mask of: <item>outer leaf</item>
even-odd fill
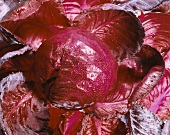
[[[87,10],[93,7],[94,6],[95,6],[106,3],[110,3],[113,1],[111,0],[65,0],[62,2],[65,10],[65,12],[70,21],[73,21],[75,17],[85,10]]]
[[[69,26],[69,22],[67,18],[65,17],[64,12],[59,2],[53,1],[48,1],[48,0],[44,2],[44,0],[43,1],[31,0],[32,1],[27,1],[17,8],[9,13],[3,20],[1,23],[2,26],[7,29],[16,36],[20,37],[20,42],[21,42],[30,46],[35,50],[37,50],[42,43],[42,42],[46,40],[46,38],[57,31],[61,28]]]
[[[133,135],[138,135],[136,134],[145,135],[160,135],[162,131],[163,121],[158,117],[156,115],[149,111],[145,108],[138,105],[134,105],[130,110],[128,115],[129,121],[130,134]]]
[[[0,20],[3,18],[5,14],[11,10],[16,7],[24,1],[26,0],[0,0]]]
[[[139,101],[151,91],[155,86],[158,82],[163,73],[164,69],[164,63],[162,58],[158,51],[155,50],[157,49],[152,48],[149,46],[144,45],[141,50],[141,51],[136,54],[136,56],[132,57],[129,59],[127,59],[120,63],[118,73],[117,81],[114,86],[109,89],[111,89],[110,93],[106,96],[104,98],[103,102],[98,102],[91,107],[87,109],[96,116],[100,118],[107,118],[118,117],[119,115],[126,114],[129,109],[129,107],[128,100],[130,104]]]
[[[9,46],[10,45],[17,44],[21,44],[14,35],[7,30],[0,26],[0,33],[2,37],[2,40],[3,42],[7,42]]]
[[[70,135],[77,134],[78,132],[81,128],[81,123],[83,118],[85,114],[79,111],[75,111],[77,112],[68,112],[62,115],[61,119],[59,120],[61,121],[59,126],[59,130],[60,134],[66,135]]]
[[[0,31],[1,30],[3,34],[2,34],[4,38],[3,39],[1,44],[0,45],[0,68],[0,80],[4,77],[8,76],[6,75],[13,73],[11,72],[15,72],[22,71],[24,73],[24,77],[25,75],[27,81],[33,80],[33,76],[30,71],[33,65],[33,59],[30,57],[33,57],[29,54],[32,53],[32,48],[28,46],[22,44],[17,40],[15,36],[8,31],[7,31],[2,27],[0,27]]]
[[[61,120],[60,118],[62,114],[66,113],[68,111],[64,109],[59,109],[51,107],[50,108],[50,123],[49,121],[50,134],[57,135],[59,134],[59,124]]]
[[[142,98],[146,94],[152,90],[159,80],[164,70],[164,62],[161,56],[157,50],[149,46],[145,45],[144,45],[138,53],[134,56],[129,59],[126,59],[119,63],[119,67],[117,81],[112,91],[114,93],[110,93],[105,99],[105,101],[110,102],[115,102],[129,100],[129,102],[134,102]]]
[[[120,4],[116,5],[118,4],[107,3],[105,4],[103,4],[98,6],[94,8],[93,9],[93,10],[97,10],[101,9],[106,10],[123,10],[123,9]]]
[[[103,100],[103,96],[109,94],[109,89],[114,83],[116,79],[117,75],[117,64],[116,60],[107,46],[92,34],[80,29],[76,28],[67,28],[45,42],[43,44],[41,48],[36,52],[35,57],[35,62],[34,71],[36,79],[42,86],[43,82],[45,91],[53,105],[57,107],[63,107],[67,109],[77,108],[78,109],[90,105],[95,102]]]
[[[125,135],[127,132],[125,126],[119,119],[115,118],[116,119],[111,119],[101,120],[97,118],[87,114],[86,116],[83,112],[84,111],[76,111],[74,112],[70,111],[72,112],[68,112],[64,114],[63,114],[59,128],[60,134],[68,135],[72,134],[83,135],[117,135],[117,134],[121,135]]]
[[[0,27],[0,37],[1,35],[0,44],[0,58],[4,55],[9,52],[18,50],[22,48],[23,47],[25,46],[21,44],[11,33],[7,31],[2,27]]]
[[[89,115],[86,115],[83,119],[82,123],[82,127],[79,133],[77,134],[80,135],[108,135],[125,135],[127,132],[124,124],[118,119],[111,119],[101,120],[96,118]]]
[[[165,69],[169,71],[170,73],[170,51],[168,51],[164,56],[163,58],[165,62]]]
[[[0,62],[0,66],[10,58],[14,57],[14,56],[23,54],[24,53],[29,50],[30,50],[32,49],[28,46],[25,46],[20,49],[15,51],[14,51],[6,53],[2,58],[1,56]]]
[[[127,57],[129,57],[135,53],[138,52],[141,46],[143,41],[144,33],[143,29],[139,21],[132,13],[123,11],[121,10],[109,10],[103,11],[105,10],[101,10],[97,11],[92,11],[87,13],[83,13],[76,18],[74,24],[76,26],[87,30],[94,34],[108,45],[113,52],[116,58],[121,60]]]
[[[109,119],[117,117],[121,117],[120,116],[127,113],[128,111],[128,101],[126,100],[122,100],[124,101],[115,101],[111,102],[97,103],[91,107],[87,108],[88,111],[97,117],[101,119]]]
[[[134,102],[141,99],[149,93],[155,87],[162,75],[164,70],[164,62],[161,56],[157,50],[156,52],[156,49],[150,47],[151,46],[146,46],[143,46],[140,52],[135,55],[141,59],[142,68],[142,74],[145,75],[143,74],[148,73],[142,79],[135,87],[133,92],[129,100],[129,102]]]
[[[131,0],[113,0],[113,3],[119,5],[121,5],[130,1]]]
[[[164,2],[152,10],[152,12],[161,12],[165,13],[170,14],[170,1],[166,1]]]
[[[24,84],[25,80],[22,74],[23,73],[16,73],[10,75],[2,80],[0,84],[0,89],[2,92],[1,97],[0,112],[1,125],[6,133],[12,135],[22,135],[26,134],[35,135],[44,134],[48,134],[47,128],[49,117],[49,113],[48,115],[49,108],[43,100],[38,99],[36,95]]]
[[[121,5],[125,10],[131,11],[135,13],[137,10],[144,10],[142,11],[150,10],[162,3],[162,2],[166,0],[129,0],[129,1]]]
[[[169,104],[170,100],[170,73],[167,71],[166,71],[161,79],[152,92],[150,93],[142,100],[141,104],[146,107],[151,111],[156,114],[158,114],[159,117],[165,120],[168,119],[169,119],[170,115],[170,110],[169,112],[170,106]]]
[[[170,48],[169,39],[170,41],[170,15],[162,13],[146,13],[148,14],[143,14],[139,17],[145,30],[145,35],[146,35],[144,39],[144,44],[147,44],[155,48],[162,54],[166,53]]]
[[[9,46],[9,44],[5,42],[1,41],[3,42],[0,42],[0,51],[1,49],[0,54],[0,58],[3,57],[6,53],[18,50],[22,48],[23,46],[24,45],[20,45],[16,44],[15,46]]]
[[[34,72],[33,74],[32,69],[34,65],[32,55],[30,55],[30,51],[26,50],[25,49],[27,48],[22,48],[22,49],[8,53],[6,53],[10,55],[4,55],[6,56],[1,58],[3,59],[1,59],[3,64],[1,65],[0,72],[0,80],[5,77],[9,74],[20,71],[22,71],[24,75],[25,76],[27,81],[32,81],[36,80],[34,78]],[[22,53],[23,51],[27,51],[23,54]],[[8,56],[10,57],[7,57]]]

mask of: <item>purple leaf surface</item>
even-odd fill
[[[160,80],[159,82],[153,90],[142,100],[141,104],[146,107],[151,111],[156,114],[162,119],[165,119],[163,120],[169,119],[170,115],[169,109],[170,107],[169,103],[170,101],[169,99],[170,95],[170,75],[169,71],[166,70],[163,76]]]
[[[142,24],[145,30],[145,35],[146,35],[144,39],[144,44],[150,45],[151,46],[155,48],[163,55],[168,51],[169,51],[170,47],[170,42],[169,44],[170,36],[170,15],[162,13],[145,13],[147,14],[143,14],[139,17]]]
[[[16,36],[21,43],[26,44],[30,46],[35,50],[37,50],[42,43],[44,41],[51,35],[60,29],[64,27],[70,26],[69,21],[65,16],[64,13],[64,9],[62,8],[60,3],[55,1],[42,1],[30,0],[32,1],[27,1],[25,2],[14,10],[13,10],[5,16],[1,23],[2,26]]]
[[[0,25],[0,37],[1,35],[0,44],[0,51],[1,49],[0,54],[0,58],[6,54],[6,53],[19,50],[20,49],[25,46],[23,45],[17,40],[15,36],[8,31],[2,27]],[[0,63],[2,63],[1,61]]]
[[[142,69],[141,76],[142,74],[144,75],[141,81],[136,85],[130,98],[129,101],[133,103],[134,102],[141,99],[147,95],[147,94],[151,92],[158,82],[162,76],[162,75],[164,71],[164,62],[162,57],[157,50],[149,46],[145,45],[144,45],[139,53],[138,53],[135,55],[141,59]]]
[[[162,131],[163,123],[163,121],[153,113],[148,110],[144,107],[142,107],[138,105],[134,105],[129,111],[129,114],[127,116],[129,120],[129,124],[130,132],[131,135],[138,135],[136,134],[145,135],[160,135]]]
[[[65,14],[66,14],[68,19],[71,21],[73,21],[75,17],[85,10],[89,10],[90,9],[94,6],[100,5],[106,3],[110,3],[113,1],[111,0],[64,0],[62,3],[65,10]]]
[[[117,81],[113,90],[115,94],[111,94],[105,99],[111,99],[109,100],[105,100],[108,101],[120,101],[129,100],[130,102],[134,102],[141,98],[151,91],[157,83],[162,75],[164,70],[164,62],[162,57],[157,50],[149,46],[145,45],[143,45],[140,51],[134,56],[128,59],[124,59],[123,61],[119,63]]]
[[[130,1],[131,0],[113,0],[113,3],[117,5],[121,5]]]
[[[118,116],[124,114],[126,114],[129,109],[129,105],[135,103],[145,97],[155,87],[162,75],[164,70],[164,62],[161,56],[157,50],[149,46],[145,45],[144,45],[140,51],[134,56],[129,59],[126,59],[120,63],[119,63],[117,80],[114,86],[109,89],[111,89],[110,93],[106,96],[104,97],[103,102],[99,102],[88,108],[89,111],[95,115],[100,118],[108,118]]]
[[[34,73],[32,72],[32,68],[34,64],[33,63],[33,58],[29,55],[30,51],[28,50],[31,49],[27,46],[24,47],[16,51],[13,51],[6,54],[0,59],[0,63],[2,64],[0,70],[0,80],[5,77],[9,74],[17,72],[22,71],[24,75],[25,76],[27,81],[32,81],[36,80],[34,78]]]
[[[166,1],[164,2],[158,6],[153,9],[152,12],[162,12],[163,13],[170,14],[170,1]]]
[[[121,10],[101,10],[97,11],[93,11],[81,14],[75,19],[74,24],[76,26],[86,30],[94,34],[109,46],[112,51],[117,59],[120,60],[125,59],[123,58],[129,57],[139,51],[140,48],[142,44],[144,36],[144,31],[139,21],[132,13],[123,11]]]
[[[170,115],[169,111],[169,107],[170,61],[169,45],[170,31],[169,27],[170,21],[168,3],[163,0],[84,0],[41,0],[15,1],[10,0],[8,1],[2,0],[2,5],[0,2],[0,20],[4,17],[0,23],[0,130],[3,129],[8,135],[21,135],[25,134],[36,135],[61,135],[70,135],[74,134],[81,135],[116,135],[141,134],[148,135],[153,134],[165,135],[170,132],[169,119]],[[128,123],[124,123],[119,119],[126,115],[128,120]],[[155,8],[150,13],[143,14],[145,11]],[[155,12],[156,10],[155,6],[161,4],[157,9],[159,13]],[[141,13],[138,20],[139,13]]]
[[[61,135],[62,134],[67,135],[76,134],[78,133],[81,127],[82,120],[85,115],[85,114],[79,111],[74,111],[76,112],[67,112],[62,115],[60,121],[61,121],[59,127],[59,129],[58,129]]]
[[[110,90],[109,88],[113,85],[117,77],[117,62],[107,45],[106,45],[96,37],[92,34],[84,30],[76,28],[67,28],[56,35],[45,41],[39,49],[35,54],[34,60],[35,65],[33,71],[35,74],[35,79],[40,85],[44,84],[45,92],[48,96],[53,105],[57,107],[63,107],[67,109],[77,108],[81,108],[92,104],[98,101],[102,101],[104,96],[108,94]],[[48,82],[54,83],[48,88]]]
[[[145,11],[150,10],[162,3],[162,2],[166,0],[129,0],[129,1],[121,5],[125,10],[131,11],[135,13],[137,10],[141,10]]]
[[[168,51],[163,57],[165,64],[165,69],[169,71],[170,73],[170,51]]]
[[[96,118],[89,115],[86,115],[83,120],[82,123],[82,128],[79,133],[81,135],[86,135],[90,134],[103,135],[105,134],[110,135],[117,135],[117,134],[121,135],[125,135],[127,132],[124,124],[119,121],[121,120],[117,119],[113,119],[101,120]]]
[[[11,135],[22,134],[29,134],[33,135],[48,134],[48,128],[49,112],[48,114],[49,108],[46,102],[42,100],[38,99],[38,97],[27,87],[25,83],[25,79],[21,72],[17,72],[19,73],[11,74],[0,82],[0,89],[2,93],[1,96],[0,112],[0,116],[1,122],[0,121],[1,126],[6,133]]]
[[[7,13],[18,6],[23,2],[27,0],[1,0],[0,3],[0,21],[6,14]]]
[[[33,80],[33,76],[30,71],[33,65],[33,61],[30,55],[29,54],[33,52],[32,48],[26,45],[24,45],[20,42],[18,40],[14,35],[2,27],[0,27],[1,32],[3,36],[3,40],[2,41],[0,44],[0,68],[0,80],[4,77],[5,77],[9,74],[13,73],[14,72],[22,71],[23,72],[25,77],[26,77],[27,81],[29,80],[29,81]]]
[[[74,134],[83,135],[90,135],[88,134],[97,135],[115,135],[119,134],[120,135],[124,135],[127,133],[125,125],[120,121],[121,120],[116,118],[114,119],[108,119],[102,120],[87,114],[85,115],[84,113],[76,111],[77,112],[68,112],[63,115],[61,122],[59,131],[66,135]],[[77,126],[78,124],[78,128]]]
[[[92,106],[88,108],[87,107],[88,112],[92,113],[95,116],[101,119],[110,119],[121,116],[122,115],[127,113],[129,109],[128,106],[128,101],[126,100],[121,101],[123,100],[119,101],[107,102],[101,103],[99,102]]]

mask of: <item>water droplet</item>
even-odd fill
[[[63,104],[64,107],[67,107],[68,105],[65,101]]]
[[[82,81],[77,84],[77,88],[82,90],[85,91],[86,91],[86,82],[84,81]]]
[[[16,13],[20,15],[23,11],[25,11],[26,8],[24,7],[19,8],[16,12],[18,12]]]

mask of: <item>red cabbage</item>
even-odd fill
[[[35,54],[34,60],[36,64],[34,66],[34,71],[36,82],[41,85],[41,84],[45,83],[45,92],[48,96],[53,105],[57,107],[63,107],[68,109],[75,108],[81,108],[94,103],[95,102],[103,100],[103,96],[105,96],[109,93],[109,89],[114,83],[117,77],[117,63],[114,57],[108,47],[96,37],[90,33],[80,29],[76,28],[67,28],[56,35],[45,41],[39,49]],[[48,80],[51,80],[53,82],[52,86],[48,89]]]
[[[4,130],[8,134],[12,135],[19,134],[77,134],[81,135],[86,134],[106,134],[110,135],[141,134],[165,134],[169,133],[169,115],[168,106],[169,82],[169,46],[168,27],[169,15],[166,13],[154,13],[150,9],[162,2],[161,0],[147,1],[125,0],[121,1],[99,0],[63,0],[31,0],[20,3],[16,3],[16,7],[7,14],[0,23],[0,98],[0,131]],[[133,13],[137,14],[142,13],[139,20]],[[138,104],[145,106],[152,111],[140,106]],[[153,13],[146,13],[144,10],[148,10]],[[155,125],[156,129],[147,125]],[[161,16],[168,21],[161,20]],[[139,8],[143,12],[138,12]],[[163,75],[164,69],[165,65],[165,72]]]

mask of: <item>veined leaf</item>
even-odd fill
[[[21,72],[17,72],[19,73],[12,74],[5,78],[0,82],[1,97],[0,112],[0,117],[1,121],[0,122],[1,126],[6,133],[11,135],[32,134],[30,135],[48,134],[48,130],[49,112],[48,114],[49,108],[46,102],[41,99],[40,99],[29,89],[25,83],[25,79]]]

